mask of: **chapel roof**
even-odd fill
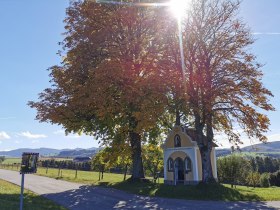
[[[199,146],[198,138],[198,135],[196,133],[194,128],[189,128],[181,126],[182,132],[186,133],[187,135],[191,137],[192,141],[196,141]],[[203,143],[206,144],[207,142],[207,138],[204,134],[203,136]],[[213,142],[212,141],[212,146],[214,147],[218,147],[218,145]]]

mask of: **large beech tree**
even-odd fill
[[[187,86],[188,102],[187,102],[196,132],[199,141],[199,145],[202,158],[203,182],[208,182],[213,180],[210,155],[213,144],[215,131],[222,132],[228,135],[230,141],[234,143],[240,143],[240,135],[234,127],[240,126],[250,138],[255,138],[261,141],[267,141],[264,133],[268,130],[269,120],[264,111],[274,110],[273,106],[269,104],[268,97],[272,96],[272,93],[264,87],[261,81],[262,77],[261,65],[256,60],[255,56],[249,52],[249,48],[254,41],[248,28],[237,16],[240,2],[235,0],[193,0],[187,16],[184,21],[183,32],[185,57],[185,62],[187,74]]]
[[[157,65],[158,61],[161,57],[162,46],[162,39],[165,29],[162,16],[164,12],[158,8],[136,7],[123,5],[99,4],[92,1],[73,2],[67,10],[65,40],[61,43],[64,51],[60,53],[63,58],[62,65],[50,67],[50,74],[52,87],[44,90],[39,96],[39,102],[29,102],[30,106],[37,109],[37,119],[43,122],[49,122],[63,126],[67,132],[77,132],[93,135],[100,139],[104,145],[110,145],[114,140],[114,145],[129,143],[131,148],[132,166],[132,179],[144,178],[141,146],[143,139],[143,133],[151,131],[163,112],[166,99],[164,78],[164,74]]]
[[[271,92],[264,87],[261,81],[262,77],[261,65],[256,62],[256,57],[247,50],[254,41],[251,36],[250,31],[236,16],[240,2],[235,0],[192,0],[186,18],[182,19],[184,59],[186,69],[185,82],[183,78],[178,39],[178,27],[175,20],[166,15],[166,8],[153,8],[106,4],[97,4],[92,1],[85,1],[73,2],[67,11],[65,39],[62,43],[63,49],[61,53],[63,60],[62,65],[50,67],[50,74],[52,87],[44,90],[40,95],[38,102],[29,102],[30,106],[37,109],[37,119],[43,122],[49,122],[62,125],[67,132],[81,132],[101,138],[104,145],[129,144],[131,149],[132,165],[132,179],[144,178],[141,145],[144,141],[143,134],[160,128],[158,121],[170,125],[165,119],[175,119],[171,115],[176,116],[176,124],[187,123],[195,128],[202,158],[203,182],[210,182],[213,178],[210,155],[214,139],[214,131],[223,132],[229,136],[229,141],[240,142],[239,135],[234,128],[238,124],[251,137],[266,141],[264,134],[268,129],[269,120],[262,110],[271,110],[275,109],[268,103],[268,97],[272,96]]]

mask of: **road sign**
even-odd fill
[[[22,176],[21,183],[21,187],[20,204],[20,210],[23,210],[23,201],[24,183],[24,175],[27,174],[36,173],[37,171],[37,163],[39,155],[39,153],[30,153],[24,152],[22,155],[22,161],[21,166],[20,173]]]

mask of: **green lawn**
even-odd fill
[[[163,184],[163,179],[160,179],[160,183],[156,184],[147,182],[135,183],[131,183],[128,181],[123,182],[123,174],[104,173],[104,179],[98,182],[98,172],[78,171],[77,179],[75,179],[75,170],[62,170],[62,177],[58,176],[58,169],[48,169],[48,173],[46,175],[46,168],[39,168],[37,174],[38,175],[75,182],[98,185],[106,187],[110,187],[122,190],[133,193],[144,195],[174,198],[194,200],[212,200],[235,201],[255,201],[260,200],[265,201],[276,200],[280,200],[280,187],[260,188],[254,188],[250,187],[238,186],[234,189],[230,188],[230,185],[223,185],[219,184],[211,185],[183,186],[184,185],[176,186],[168,186]],[[126,177],[129,178],[130,176]]]
[[[262,188],[253,188],[249,187],[239,186],[235,189],[230,188],[230,185],[216,184],[206,185],[186,186],[182,185],[176,186],[168,186],[163,184],[143,183],[135,183],[123,182],[113,183],[103,182],[99,182],[99,185],[107,186],[142,195],[156,196],[161,197],[182,199],[193,200],[211,200],[234,201],[265,201],[280,200],[280,187]]]
[[[0,209],[7,210],[12,210],[19,209],[19,207],[20,187],[0,179]],[[25,190],[24,197],[24,209],[29,210],[48,210],[46,209],[55,210],[66,210],[66,208],[64,208],[58,205],[47,199],[33,193],[29,191]]]
[[[8,164],[21,163],[21,158],[7,158],[1,163],[6,164]]]
[[[48,170],[45,168],[41,168],[40,166],[37,171],[37,175],[45,176],[58,179],[63,179],[63,180],[75,182],[89,184],[94,184],[98,185],[99,183],[98,178],[99,180],[99,174],[98,172],[88,171],[78,171],[77,176],[77,180],[75,177],[76,171],[74,170],[63,169],[61,170],[62,174],[62,176],[58,176],[58,169],[49,168]],[[123,180],[123,176],[122,174],[104,173],[104,177],[103,181],[105,182],[112,183],[117,183]],[[129,177],[131,176],[126,176]]]

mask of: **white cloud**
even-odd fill
[[[0,139],[10,139],[11,138],[5,131],[1,131],[0,134]]]
[[[32,140],[31,144],[32,142],[32,144],[39,143],[39,140]]]
[[[230,148],[232,145],[228,140],[226,136],[227,135],[216,135],[215,138],[217,141],[217,145],[218,143],[219,148]],[[243,147],[244,147],[262,143],[262,142],[256,139],[251,138],[250,140],[246,135],[241,135],[241,140],[243,143],[244,144],[240,144],[241,149]],[[275,133],[277,134],[273,134],[266,137],[268,138],[267,142],[280,141],[280,133]]]
[[[81,136],[77,134],[71,134],[64,137],[69,138],[75,138],[73,139],[77,138],[80,138]]]
[[[44,134],[33,134],[28,131],[24,131],[26,132],[22,132],[18,135],[31,139],[45,138],[48,137]]]
[[[0,117],[0,120],[6,120],[13,119],[17,119],[14,117]]]
[[[268,140],[268,142],[276,141],[280,141],[280,134],[278,133],[279,134],[274,134],[267,136]]]
[[[65,131],[63,130],[58,130],[54,132],[53,133],[53,134],[60,135],[65,135]]]
[[[4,149],[0,151],[8,152],[6,151],[11,151],[11,149]]]

